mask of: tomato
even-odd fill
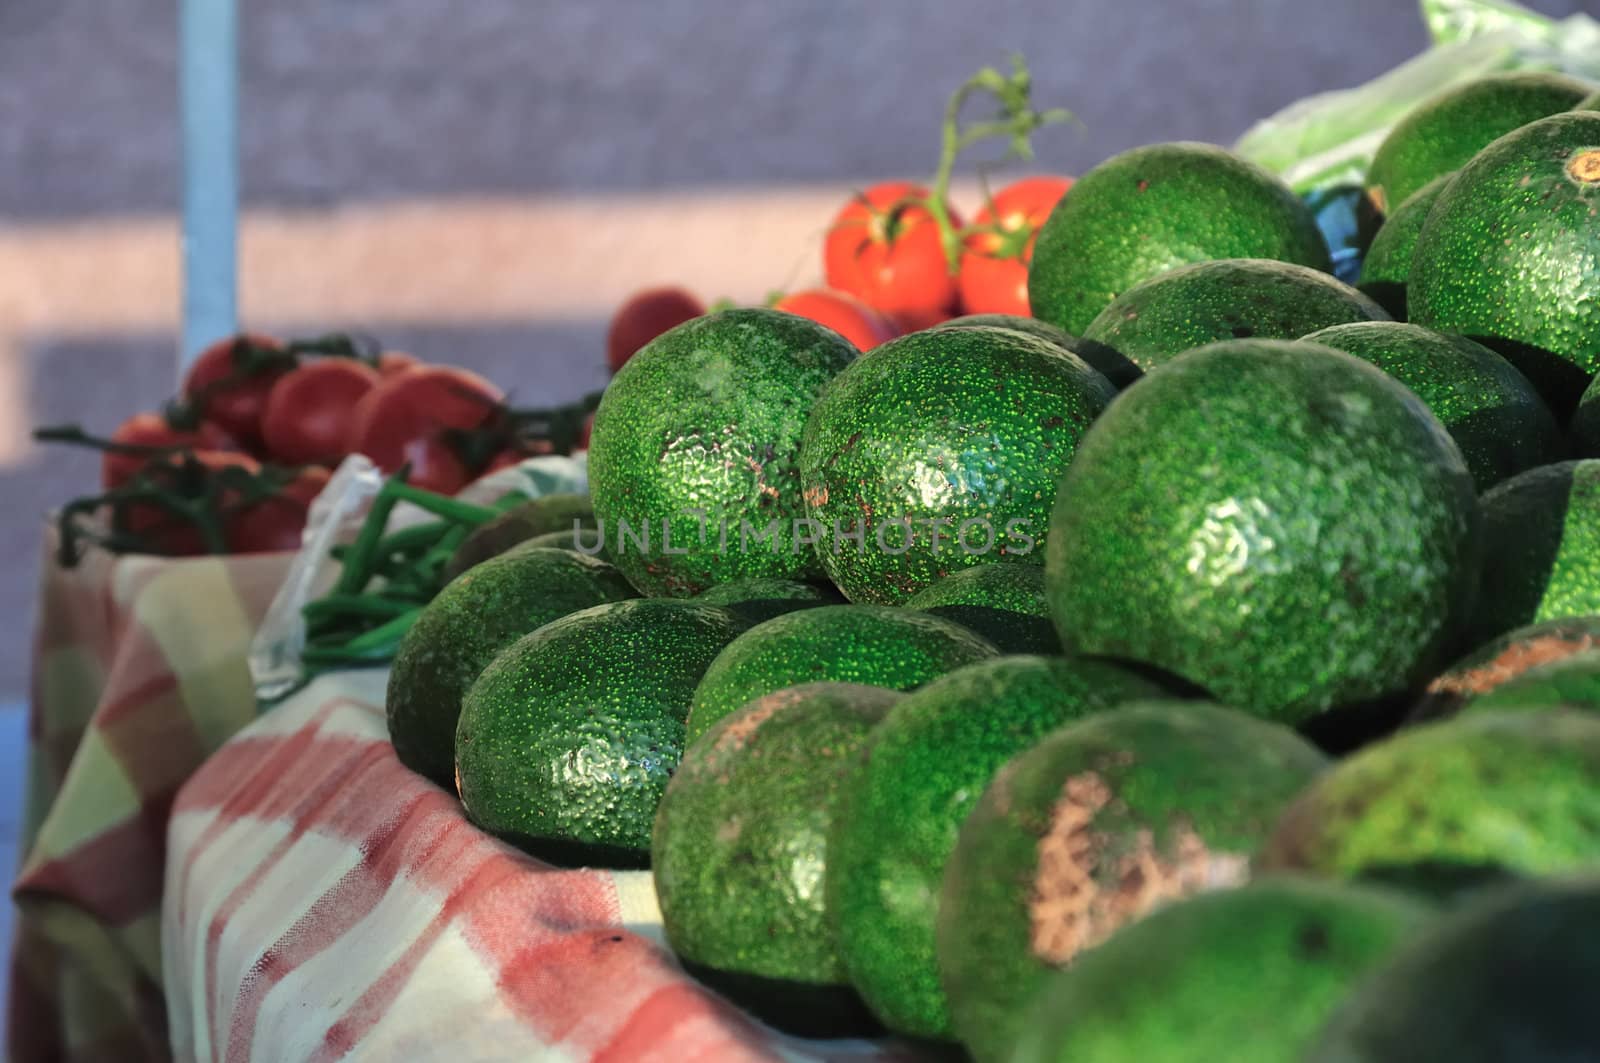
[[[261,419],[270,393],[277,380],[295,367],[295,358],[274,338],[257,334],[247,334],[220,341],[203,351],[191,367],[183,383],[184,397],[193,402],[206,419],[215,423],[240,444],[252,450],[261,445]]]
[[[453,494],[472,480],[472,470],[444,438],[449,429],[468,431],[484,428],[501,414],[502,391],[475,373],[451,367],[418,365],[383,379],[355,405],[345,443],[347,453],[363,453],[384,471],[392,473],[410,461],[412,485],[440,493]]]
[[[154,503],[136,502],[119,507],[113,514],[112,524],[116,531],[137,536],[149,546],[151,552],[167,556],[196,556],[209,553],[203,536],[192,521]],[[212,471],[236,466],[254,474],[260,470],[259,464],[249,456],[238,452],[198,450],[157,460],[148,467],[148,474],[153,481],[176,492],[181,490],[181,469],[190,458]]]
[[[826,286],[855,296],[872,307],[891,316],[909,330],[920,329],[954,313],[957,297],[956,280],[944,255],[940,231],[931,213],[923,206],[895,205],[908,196],[927,196],[926,189],[906,181],[875,185],[857,196],[836,215],[823,244]],[[953,211],[949,211],[952,225],[961,224]]]
[[[885,315],[855,297],[843,292],[820,288],[788,294],[774,303],[773,308],[811,319],[838,332],[859,350],[864,352],[900,334],[900,328]]]
[[[276,460],[286,465],[335,464],[345,455],[344,445],[353,411],[361,399],[380,383],[379,371],[353,359],[329,358],[304,363],[276,380],[262,416],[262,433],[267,452]]]
[[[300,548],[311,505],[329,482],[331,475],[327,468],[313,465],[299,470],[296,476],[275,495],[230,514],[224,522],[224,534],[230,554],[295,551]]]
[[[974,217],[974,224],[996,221],[1004,233],[974,233],[967,237],[958,280],[961,303],[966,314],[995,313],[1031,316],[1027,290],[1027,276],[1037,232],[1072,183],[1071,177],[1040,176],[1021,179],[993,195],[993,211],[987,206]]]
[[[124,421],[110,437],[112,442],[126,445],[163,448],[170,447],[224,451],[236,449],[236,444],[223,430],[212,422],[201,420],[192,429],[176,427],[168,416],[154,412],[142,412]],[[126,482],[139,472],[152,460],[152,456],[105,451],[102,456],[101,482],[104,490],[110,490]]]
[[[395,351],[385,351],[378,356],[377,365],[377,371],[384,376],[393,375],[405,369],[422,364],[418,358],[407,353]]]
[[[705,314],[707,308],[697,297],[683,288],[673,287],[659,287],[639,291],[627,299],[613,316],[609,326],[606,343],[607,362],[611,373],[617,372],[637,351],[659,335],[682,323]]]

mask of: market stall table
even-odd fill
[[[806,1041],[782,1036],[758,1024],[683,974],[665,948],[650,873],[554,868],[481,833],[466,820],[455,797],[401,766],[388,740],[382,705],[387,672],[376,669],[327,675],[257,719],[213,756],[180,791],[170,820],[162,947],[173,1048],[180,1059],[248,1061],[360,1058],[461,1062],[561,1058],[600,1060],[822,1060],[910,1058],[903,1050],[867,1041]]]

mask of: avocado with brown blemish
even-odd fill
[[[1578,656],[1586,656],[1600,651],[1600,616],[1567,617],[1518,628],[1496,638],[1472,651],[1443,671],[1428,684],[1425,698],[1415,711],[1415,719],[1423,721],[1451,715],[1466,701],[1488,695],[1527,674]]]

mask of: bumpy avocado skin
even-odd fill
[[[522,546],[482,562],[446,586],[423,611],[399,645],[389,676],[386,698],[387,725],[397,756],[403,764],[447,789],[454,790],[455,734],[464,694],[497,654],[516,639],[568,614],[600,604],[635,597],[634,590],[616,569],[603,561],[566,551]]]
[[[1600,616],[1564,618],[1514,629],[1478,647],[1444,670],[1429,683],[1425,697],[1412,709],[1413,722],[1424,722],[1452,715],[1466,703],[1494,693],[1501,687],[1515,682],[1528,673],[1600,650]]]
[[[1535,121],[1501,137],[1466,163],[1439,196],[1418,237],[1408,287],[1411,321],[1427,327],[1468,336],[1500,352],[1531,380],[1559,418],[1569,418],[1585,387],[1600,368],[1600,112],[1568,112]]]
[[[1062,724],[1128,700],[1162,695],[1153,683],[1108,663],[1015,655],[963,667],[905,697],[876,732],[856,772],[847,780],[833,829],[827,891],[841,952],[852,980],[881,1020],[892,1029],[927,1038],[949,1037],[949,1015],[935,957],[936,906],[944,867],[955,845],[958,829],[992,775],[1007,761]]]
[[[1596,92],[1582,100],[1574,109],[1580,111],[1600,111],[1600,92]]]
[[[733,309],[687,321],[647,344],[614,376],[596,412],[588,461],[591,495],[613,561],[645,595],[689,597],[717,583],[748,577],[806,578],[819,573],[813,550],[794,533],[794,522],[805,516],[798,467],[799,437],[818,393],[858,353],[837,333],[804,318],[769,309]],[[752,538],[774,529],[765,546],[741,547],[744,528]]]
[[[694,695],[688,721],[688,741],[695,741],[715,723],[760,696],[794,685],[820,681],[852,682],[904,691],[913,689],[957,667],[998,655],[998,649],[973,631],[945,619],[910,610],[887,607],[839,605],[806,609],[782,615],[754,626],[738,638],[708,668]]]
[[[1136,702],[1067,725],[1008,762],[994,777],[963,824],[946,870],[938,907],[937,954],[954,1030],[977,1061],[998,1060],[1015,1043],[1034,997],[1052,970],[1067,964],[1160,905],[1208,890],[1244,884],[1251,857],[1284,807],[1328,762],[1319,751],[1288,729],[1217,705],[1194,702]]]
[[[1375,154],[1367,176],[1368,194],[1384,213],[1390,211],[1435,178],[1461,168],[1495,139],[1534,121],[1573,108],[1593,87],[1563,74],[1521,71],[1492,74],[1446,91],[1416,107],[1391,130]]]
[[[1573,456],[1580,458],[1600,458],[1600,376],[1597,376],[1584,391],[1568,426],[1568,432]]]
[[[793,611],[831,604],[845,604],[845,598],[832,585],[771,578],[751,578],[717,585],[696,596],[697,601],[726,608],[752,626]]]
[[[1298,341],[1224,341],[1187,353],[1131,386],[1088,432],[1058,491],[1045,571],[1052,612],[1066,649],[1150,664],[1196,684],[1224,702],[1258,714],[1298,723],[1331,707],[1399,692],[1430,678],[1465,618],[1476,576],[1478,515],[1473,486],[1455,442],[1415,395],[1371,365],[1325,346]]]
[[[1389,321],[1389,315],[1370,298],[1326,273],[1290,263],[1261,259],[1223,259],[1184,265],[1142,283],[1115,298],[1085,329],[1082,347],[1114,351],[1148,371],[1193,348],[1219,340],[1243,338],[1294,339],[1321,328],[1348,322]]]
[[[1042,566],[1023,564],[977,566],[959,571],[927,587],[905,603],[905,607],[944,617],[978,632],[1007,654],[1059,654],[1063,650],[1051,619],[1044,587],[1044,574]]]
[[[1362,261],[1357,288],[1382,305],[1395,320],[1405,320],[1408,314],[1406,289],[1417,239],[1427,215],[1443,188],[1454,175],[1453,171],[1437,177],[1409,196],[1386,218],[1374,237]]]
[[[1258,859],[1258,867],[1348,878],[1373,870],[1423,864],[1502,868],[1518,873],[1553,874],[1600,860],[1600,719],[1591,711],[1554,708],[1547,711],[1473,714],[1413,727],[1344,759],[1312,785],[1286,811]]]
[[[1469,701],[1462,711],[1474,713],[1527,710],[1536,711],[1558,707],[1600,711],[1600,650],[1591,650],[1531,669],[1501,684],[1491,691]]]
[[[1516,627],[1561,618],[1600,614],[1600,460],[1592,459],[1545,465],[1519,474],[1485,494],[1482,499],[1484,560],[1472,631],[1474,643],[1482,643]]]
[[[616,866],[645,865],[657,803],[684,749],[684,722],[695,686],[711,661],[741,631],[741,621],[720,608],[676,600],[634,599],[584,610],[547,625],[504,649],[467,691],[456,735],[457,786],[468,816],[476,825],[544,858]]]
[[[884,343],[841,373],[816,405],[802,441],[800,464],[808,516],[817,522],[822,541],[816,550],[831,579],[853,603],[898,604],[959,568],[1005,560],[1039,563],[1056,483],[1086,428],[1115,397],[1113,385],[1076,355],[1013,330],[973,327],[931,329]]]
[[[1338,1008],[1313,1049],[1303,1057],[1309,1063],[1575,1063],[1595,1057],[1593,987],[1600,982],[1600,953],[1593,945],[1600,933],[1600,880],[1591,873],[1505,887],[1423,929],[1384,963]]]
[[[595,521],[589,496],[581,494],[562,493],[543,496],[516,504],[473,530],[457,549],[445,566],[444,577],[448,582],[475,565],[535,537],[564,533],[567,538],[566,549],[571,547],[575,527],[592,528]]]
[[[604,556],[604,548],[598,529],[591,525],[572,529],[550,532],[534,536],[524,541],[525,545],[538,547],[571,550],[590,556]]]
[[[1227,1060],[1231,1063],[1282,1063],[1299,1060],[1348,992],[1429,924],[1431,909],[1396,891],[1285,877],[1198,896],[1154,913],[1060,972],[1049,977],[1009,1063],[1149,1063],[1156,1060]]]
[[[1116,296],[1164,271],[1193,262],[1224,258],[1266,258],[1287,261],[1326,271],[1331,269],[1330,252],[1310,210],[1283,182],[1265,170],[1217,146],[1189,141],[1137,147],[1108,159],[1079,178],[1040,228],[1029,273],[1029,297],[1033,315],[1079,336]]]
[[[993,327],[1009,328],[1029,334],[1082,357],[1093,368],[1104,375],[1117,388],[1125,387],[1141,374],[1141,369],[1114,352],[1101,349],[1084,349],[1079,338],[1054,325],[1036,318],[1017,315],[992,313],[960,316],[941,323],[934,328]]]
[[[1396,322],[1367,322],[1332,326],[1303,337],[1306,341],[1325,344],[1371,363],[1413,390],[1455,439],[1479,492],[1525,470],[1563,456],[1563,440],[1556,420],[1531,383],[1506,360],[1485,347],[1463,337],[1445,335],[1414,325]]]
[[[860,1003],[849,986],[824,905],[824,882],[838,792],[872,731],[902,695],[885,689],[851,684],[817,682],[771,693],[721,721],[687,750],[658,807],[652,843],[653,875],[668,940],[678,958],[763,1018],[793,1031],[820,1034],[859,1024]]]

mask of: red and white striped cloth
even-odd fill
[[[177,1059],[236,1062],[358,1059],[461,1063],[492,1060],[729,1061],[910,1059],[905,1049],[864,1041],[806,1041],[782,1036],[757,1023],[682,973],[665,948],[649,873],[553,869],[485,835],[466,822],[456,798],[401,767],[388,742],[381,708],[386,672],[370,671],[327,677],[266,714],[220,749],[180,791],[169,826],[162,939],[168,1018]]]

